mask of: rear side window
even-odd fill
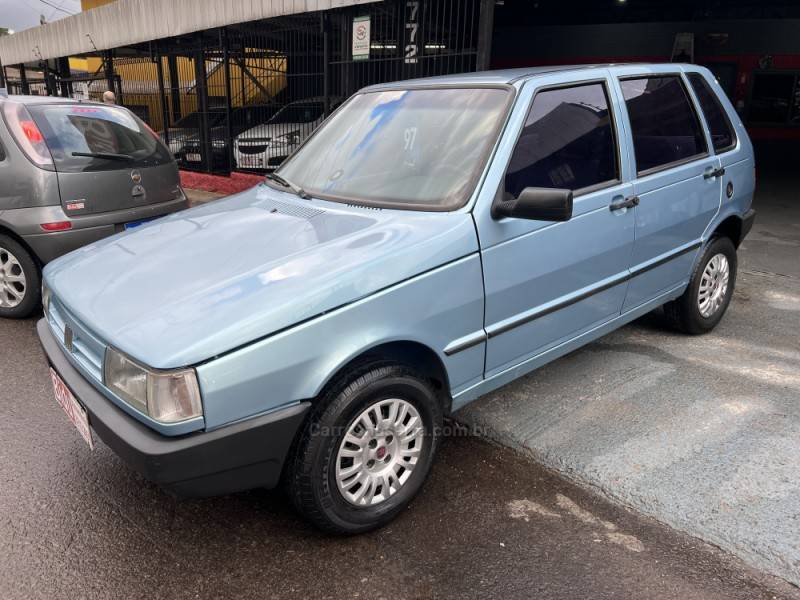
[[[525,187],[559,188],[577,190],[619,180],[615,131],[604,84],[597,83],[572,87],[546,90],[536,94],[508,167],[505,178],[505,199],[516,198]]]
[[[722,105],[704,77],[698,73],[689,73],[688,78],[693,89],[696,94],[710,130],[713,146],[716,152],[723,152],[734,147],[736,143],[736,137],[732,126]]]
[[[65,172],[95,171],[154,166],[170,162],[172,158],[164,145],[148,130],[144,123],[127,110],[118,107],[73,104],[63,105],[42,104],[27,107],[44,137],[58,171]]]
[[[706,153],[707,148],[703,131],[680,77],[671,75],[621,80],[621,85],[631,124],[638,174],[645,174],[649,171],[685,161]]]

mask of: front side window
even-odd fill
[[[535,97],[506,172],[504,199],[516,199],[525,187],[539,187],[578,190],[619,180],[615,132],[604,84],[596,83],[573,87],[547,90],[537,93]]]
[[[716,152],[722,152],[731,148],[736,145],[736,137],[729,119],[716,95],[702,75],[698,73],[689,73],[688,78],[699,101],[711,134],[713,146]]]
[[[506,113],[511,92],[504,88],[435,88],[368,92],[356,95],[336,113],[278,170],[277,174],[313,195],[333,200],[389,207],[429,210],[452,210],[465,204],[498,134]]]
[[[642,174],[652,170],[689,160],[707,152],[705,137],[697,116],[679,76],[668,75],[621,80],[621,85],[631,125],[638,173]]]
[[[45,139],[58,171],[67,172],[79,172],[155,166],[171,162],[172,158],[167,149],[134,114],[122,108],[107,106],[72,104],[61,105],[51,104],[29,105],[29,111]]]

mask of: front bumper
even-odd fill
[[[42,318],[37,325],[38,335],[49,364],[59,375],[88,413],[90,426],[107,445],[130,466],[148,479],[181,497],[204,497],[225,494],[259,487],[272,488],[278,483],[288,450],[310,406],[309,401],[207,432],[199,432],[172,438],[160,435],[126,414],[110,402],[76,370],[64,355],[46,320]]]

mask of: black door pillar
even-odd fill
[[[230,171],[234,169],[233,144],[232,101],[231,71],[230,68],[230,52],[228,32],[226,28],[221,28],[220,33],[220,39],[223,51],[223,62],[225,85],[226,134],[225,147],[227,151],[227,170]],[[242,105],[245,99],[243,97]]]
[[[27,79],[26,68],[24,62],[19,65],[20,82],[22,89],[22,95],[30,95],[30,89],[29,84]]]
[[[107,89],[113,92],[115,91],[114,64],[113,66],[113,52],[110,50],[104,52],[103,59],[104,73],[107,84]]]
[[[168,57],[167,62],[170,85],[170,96],[172,112],[172,118],[174,123],[181,119],[182,115],[180,97],[180,85],[177,61],[177,56],[171,54]]]
[[[168,108],[164,83],[164,76],[162,58],[161,54],[157,53],[155,58],[157,73],[160,107],[162,124],[161,129],[164,142],[169,146],[169,125],[170,127]]]
[[[491,53],[495,4],[495,0],[480,0],[479,23],[477,57],[476,71],[489,70],[491,61]]]
[[[212,171],[213,163],[211,153],[210,133],[208,109],[208,95],[207,76],[205,63],[203,34],[199,33],[197,37],[197,48],[194,53],[195,89],[197,100],[198,113],[200,118],[199,135],[199,144],[201,149],[202,159],[202,169],[208,172]]]
[[[58,59],[58,68],[60,81],[61,93],[62,97],[72,97],[73,93],[73,88],[71,80],[71,71],[68,57],[62,57]]]

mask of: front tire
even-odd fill
[[[362,367],[323,394],[304,428],[286,465],[285,477],[288,493],[297,510],[322,530],[338,534],[357,534],[385,525],[397,516],[415,496],[427,477],[438,446],[442,417],[440,402],[430,382],[407,367],[391,364],[372,363]]]
[[[22,245],[12,238],[6,235],[0,235],[0,318],[24,318],[30,316],[38,307],[40,303],[41,285],[41,277],[39,268],[32,256]]]
[[[696,266],[687,288],[681,297],[664,305],[664,311],[668,321],[673,328],[688,334],[701,334],[711,331],[720,321],[724,315],[732,298],[736,280],[738,263],[736,249],[732,241],[726,237],[716,237],[708,244]]]

